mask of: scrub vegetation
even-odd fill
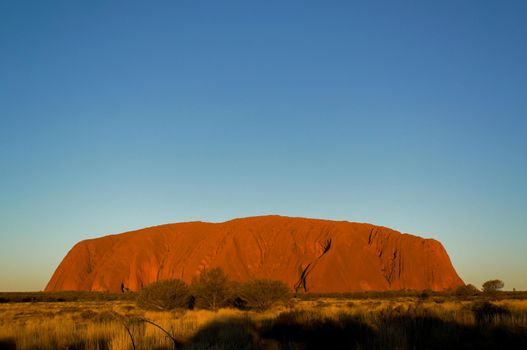
[[[139,293],[108,294],[96,293],[0,293],[0,349],[70,349],[74,350],[189,349],[494,349],[512,349],[527,348],[527,295],[523,292],[501,292],[483,293],[473,286],[467,286],[451,292],[390,292],[331,294],[294,294],[282,282],[267,280],[256,280],[243,283],[232,283],[220,270],[206,271],[202,279],[195,279],[190,286],[179,280],[165,281],[152,284]]]
[[[152,311],[139,308],[134,301],[96,301],[9,303],[0,304],[0,349],[110,349],[114,350],[135,349],[204,349],[318,349],[322,348],[365,349],[504,349],[527,348],[527,300],[459,300],[434,296],[425,300],[418,297],[398,297],[365,299],[327,298],[318,297],[311,300],[293,299],[263,311],[222,308],[215,310],[194,309],[175,309],[171,311]],[[156,325],[168,332],[176,341],[171,338]]]

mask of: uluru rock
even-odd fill
[[[242,281],[258,278],[277,279],[285,282],[294,290],[314,292],[378,291],[409,289],[407,290],[445,290],[455,288],[464,284],[453,267],[445,249],[438,241],[401,233],[384,227],[361,223],[275,216],[260,216],[233,220],[222,223],[188,222],[162,225],[129,232],[81,241],[72,248],[58,267],[45,289],[49,291],[81,290],[119,292],[124,288],[135,291],[150,283],[163,279],[178,278],[188,282],[206,268],[221,267],[233,280]]]

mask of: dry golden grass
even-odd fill
[[[297,301],[261,313],[231,309],[221,309],[215,312],[204,310],[184,310],[169,312],[155,312],[138,309],[133,301],[96,301],[41,303],[12,303],[0,304],[0,348],[33,349],[74,349],[97,350],[101,349],[124,350],[132,349],[131,338],[127,331],[127,327],[132,335],[136,349],[173,349],[173,341],[155,326],[138,320],[142,318],[152,321],[169,332],[187,349],[253,349],[310,348],[309,343],[302,343],[301,336],[310,336],[308,332],[317,332],[321,329],[332,334],[333,328],[337,328],[336,336],[342,336],[337,329],[348,327],[361,330],[356,343],[358,348],[381,348],[385,346],[403,349],[409,348],[406,332],[413,332],[415,327],[445,328],[445,332],[464,327],[463,332],[485,331],[476,319],[472,301],[405,298],[396,298],[389,300],[354,300],[322,298],[317,300]],[[496,327],[518,330],[520,335],[527,330],[527,300],[500,300],[493,304],[508,309],[507,317],[491,315],[489,332]],[[295,335],[281,334],[290,325],[294,326]],[[374,334],[379,339],[368,340],[368,334]],[[305,326],[304,333],[297,328]],[[437,322],[430,326],[428,322]]]
[[[0,304],[0,348],[11,341],[16,343],[16,349],[58,349],[71,347],[86,349],[131,349],[132,345],[130,337],[126,330],[125,325],[129,327],[137,349],[168,348],[172,347],[172,341],[160,330],[154,326],[147,323],[135,321],[138,317],[152,321],[172,334],[180,341],[186,342],[204,325],[218,319],[244,316],[245,312],[233,309],[221,309],[216,312],[206,310],[163,312],[144,311],[137,308],[133,302],[119,301],[100,302],[35,303]],[[115,314],[125,316],[120,319]]]

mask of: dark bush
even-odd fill
[[[287,299],[291,292],[288,286],[282,281],[263,279],[253,280],[241,284],[238,288],[238,296],[246,302],[246,307],[262,311],[267,309],[279,302]]]
[[[263,326],[261,332],[265,338],[272,339],[278,342],[282,347],[276,346],[276,348],[293,349],[382,349],[378,344],[374,344],[379,338],[372,327],[359,318],[354,317],[347,315],[338,315],[334,318],[330,318],[318,317],[315,313],[305,310],[296,310],[282,313]]]
[[[490,293],[496,292],[500,290],[504,287],[504,282],[498,279],[494,279],[496,280],[490,280],[485,282],[482,286],[483,292]]]
[[[222,318],[217,318],[199,328],[189,341],[188,348],[192,349],[243,350],[267,349],[259,338],[257,327],[250,317],[224,317]]]
[[[458,287],[455,291],[454,290],[455,295],[461,297],[467,296],[471,296],[478,295],[480,291],[473,285],[472,284],[469,284]]]
[[[198,276],[193,278],[191,288],[192,294],[195,298],[196,307],[215,310],[221,307],[231,304],[234,298],[233,288],[233,284],[225,273],[221,268],[214,268],[205,270]]]
[[[510,316],[510,311],[505,307],[493,304],[489,302],[485,301],[483,302],[479,302],[475,303],[472,307],[477,324],[484,324],[492,322],[499,318],[506,317]]]
[[[427,300],[433,295],[433,291],[430,289],[426,289],[420,292],[422,293],[419,294],[419,298],[423,300]]]
[[[165,280],[156,282],[148,285],[140,291],[137,300],[138,306],[144,309],[159,310],[170,310],[178,308],[185,308],[189,306],[190,294],[189,289],[185,283],[177,278],[172,280]]]

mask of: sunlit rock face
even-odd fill
[[[383,227],[361,223],[275,216],[262,216],[237,219],[222,223],[189,222],[163,225],[79,242],[69,252],[55,271],[45,290],[50,291],[78,290],[120,292],[126,289],[135,291],[150,283],[164,279],[178,278],[188,282],[206,268],[222,267],[232,280],[241,281],[258,278],[283,280],[294,290],[305,292],[327,292],[409,290],[448,290],[464,284],[454,269],[446,252],[440,242],[402,233]]]

